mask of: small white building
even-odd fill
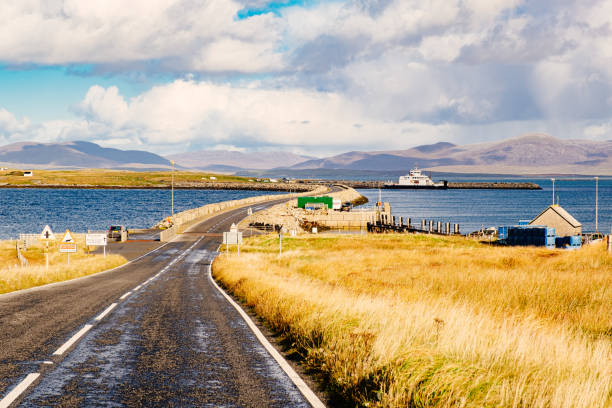
[[[26,177],[32,177],[33,175],[33,171],[24,171],[23,176]]]

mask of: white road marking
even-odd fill
[[[117,303],[112,303],[111,305],[107,307],[104,311],[97,316],[94,320],[99,321],[103,319],[109,312],[117,306]]]
[[[47,365],[51,365],[54,363],[51,361],[44,361],[43,364]]]
[[[139,285],[135,287],[132,291],[135,292],[139,290],[142,286],[142,284],[139,284]]]
[[[38,373],[30,373],[10,392],[0,401],[0,408],[8,408],[28,387],[41,375]]]
[[[52,354],[55,355],[61,355],[67,350],[86,333],[94,326],[90,324],[87,324],[82,328],[57,350]]]
[[[129,291],[127,292],[118,299],[122,300],[124,299],[133,293],[130,291]]]
[[[325,405],[321,401],[308,386],[289,364],[271,344],[258,328],[252,320],[236,302],[223,290],[219,287],[212,277],[211,269],[211,265],[208,265],[208,278],[214,286],[237,311],[245,321],[256,337],[259,341],[275,360],[311,405],[316,408],[325,408]]]

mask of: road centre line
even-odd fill
[[[75,334],[65,343],[57,350],[52,354],[54,355],[61,355],[67,350],[86,333],[94,326],[91,324],[86,324],[84,327]]]
[[[0,401],[0,408],[8,408],[40,375],[40,373],[30,373],[10,392]]]
[[[302,394],[308,401],[312,407],[319,408],[325,408],[325,406],[319,398],[314,393],[283,357],[272,345],[242,308],[216,283],[212,277],[212,272],[211,263],[208,266],[208,278],[213,285],[238,312],[251,330],[255,335],[257,339],[274,359]]]
[[[133,293],[130,291],[129,291],[127,292],[118,299],[122,300],[124,299]]]
[[[107,307],[104,311],[97,316],[94,320],[99,321],[103,319],[109,312],[117,306],[117,303],[112,303],[111,305]]]

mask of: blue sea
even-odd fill
[[[47,223],[55,231],[63,231],[67,228],[76,232],[84,232],[88,230],[106,230],[111,224],[121,224],[131,228],[147,228],[170,215],[171,205],[170,190],[30,189],[2,189],[0,191],[0,239],[15,239],[21,233],[39,233]],[[381,190],[383,201],[389,201],[394,215],[412,218],[414,224],[420,223],[421,218],[460,224],[461,233],[467,233],[485,227],[516,224],[521,219],[532,219],[552,203],[552,183],[550,179],[515,179],[495,177],[444,177],[454,181],[530,181],[539,184],[544,190]],[[583,224],[583,232],[595,231],[595,181],[591,179],[561,180],[555,182],[555,200]],[[259,191],[213,190],[175,190],[175,213],[210,203],[274,193]],[[599,179],[598,192],[598,226],[600,232],[609,232],[612,225],[612,179]],[[366,207],[376,202],[379,190],[358,190],[371,201]]]
[[[520,220],[531,220],[552,203],[552,179],[506,179],[498,177],[445,177],[453,181],[510,181],[533,182],[541,186],[541,190],[381,190],[382,200],[391,203],[393,216],[411,217],[413,224],[420,225],[421,219],[455,223],[459,223],[461,233],[468,233],[484,227],[507,225],[514,225]],[[583,225],[583,232],[595,232],[595,218],[596,186],[594,179],[556,179],[555,184],[555,200]],[[598,230],[608,234],[612,225],[612,178],[598,180]],[[370,200],[370,205],[378,200],[378,190],[357,190]]]
[[[47,223],[54,232],[62,232],[66,229],[76,232],[87,232],[87,230],[107,230],[111,224],[120,224],[132,228],[148,228],[171,214],[171,192],[167,190],[115,190],[81,189],[24,189],[0,188],[0,239],[16,239],[20,233],[40,233]],[[212,203],[268,194],[277,194],[276,192],[233,190],[174,190],[174,213]]]

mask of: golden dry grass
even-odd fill
[[[0,172],[0,184],[7,184],[12,186],[39,185],[86,186],[157,187],[170,186],[172,175],[170,171],[131,171],[99,169],[87,169],[85,170],[35,170],[33,177],[22,177],[22,171],[12,170]],[[175,186],[188,182],[199,182],[203,181],[210,182],[210,176],[216,176],[215,182],[243,182],[249,180],[241,177],[204,172],[176,171],[174,175]]]
[[[28,266],[22,268],[17,258],[15,241],[0,241],[0,294],[42,285],[49,283],[63,281],[104,271],[124,264],[128,261],[120,255],[107,255],[105,259],[102,255],[86,255],[84,242],[77,240],[78,252],[70,255],[70,265],[67,265],[67,255],[58,252],[56,243],[51,243],[49,251],[49,270],[45,266],[45,248],[41,245],[34,246],[22,253],[28,261]]]
[[[276,330],[289,337],[308,365],[324,374],[332,388],[353,404],[365,406],[454,407],[612,407],[612,260],[600,244],[570,252],[534,248],[492,247],[460,238],[441,238],[422,235],[386,235],[382,236],[302,237],[283,240],[284,254],[278,257],[278,240],[270,236],[248,239],[239,256],[219,257],[214,265],[214,276],[250,306]]]

